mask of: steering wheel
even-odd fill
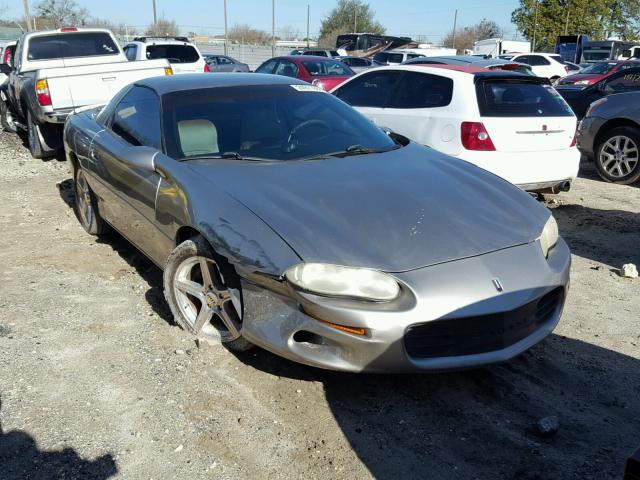
[[[287,144],[286,148],[288,152],[295,150],[295,146],[291,143],[294,136],[296,136],[299,131],[310,126],[316,125],[324,128],[327,130],[327,134],[319,137],[314,138],[314,141],[317,141],[326,137],[327,137],[332,130],[331,126],[326,122],[322,120],[318,119],[311,119],[302,122],[294,127],[290,132],[287,138]]]

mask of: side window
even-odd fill
[[[526,56],[521,56],[513,58],[512,61],[523,63],[530,65],[533,65],[532,61],[530,56],[524,55]]]
[[[536,66],[545,66],[550,65],[550,62],[545,57],[539,56],[531,56],[532,61],[531,65]]]
[[[635,73],[627,73],[623,75],[618,75],[606,80],[605,87],[605,92],[610,93],[616,93],[628,91],[635,91],[640,89],[640,71]]]
[[[352,58],[351,65],[349,66],[364,67],[368,65],[368,64],[366,60],[361,58],[354,58],[353,60]]]
[[[335,95],[349,105],[363,107],[372,107],[383,108],[386,106],[391,95],[403,72],[395,71],[380,71],[364,75],[346,84],[338,89]]]
[[[225,57],[218,57],[217,59],[217,63],[223,65],[233,64],[231,63],[233,62],[229,59]]]
[[[416,72],[406,72],[402,79],[394,90],[395,94],[386,107],[391,108],[409,109],[418,108],[430,108],[443,107],[447,105],[451,102],[453,91],[453,80],[449,78],[437,75],[427,74]]]
[[[260,66],[256,69],[256,73],[261,73],[270,74],[274,73],[275,68],[277,64],[277,60],[270,60]]]
[[[281,60],[276,68],[274,73],[277,75],[281,75],[291,77],[296,77],[298,73],[298,67],[292,62],[284,60]]]
[[[111,130],[127,142],[136,146],[149,146],[161,150],[160,108],[159,99],[153,91],[144,87],[134,86],[123,98],[117,106],[115,110],[111,125]]]

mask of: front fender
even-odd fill
[[[177,162],[163,155],[157,155],[156,160],[156,167],[163,177],[159,186],[156,199],[156,219],[166,236],[174,240],[173,248],[178,231],[185,226],[193,228],[202,234],[217,252],[233,264],[240,275],[244,277],[254,272],[258,272],[278,277],[291,265],[300,262],[300,258],[288,244],[279,236],[260,218],[244,205],[224,191],[216,188],[211,182],[198,176],[187,164]]]

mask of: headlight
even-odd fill
[[[557,223],[553,215],[551,215],[545,225],[541,235],[539,239],[543,254],[547,257],[550,251],[556,245],[559,236]]]
[[[359,268],[317,263],[302,263],[289,268],[284,274],[286,279],[299,289],[320,295],[336,297],[345,297],[373,301],[391,301],[399,295],[400,289],[396,280],[390,276],[379,271],[365,268]]]

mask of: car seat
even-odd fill
[[[180,142],[180,147],[185,157],[208,154],[214,154],[219,152],[218,141],[218,135],[216,127],[211,121],[204,119],[196,119],[194,120],[186,120],[178,122],[178,130]]]

